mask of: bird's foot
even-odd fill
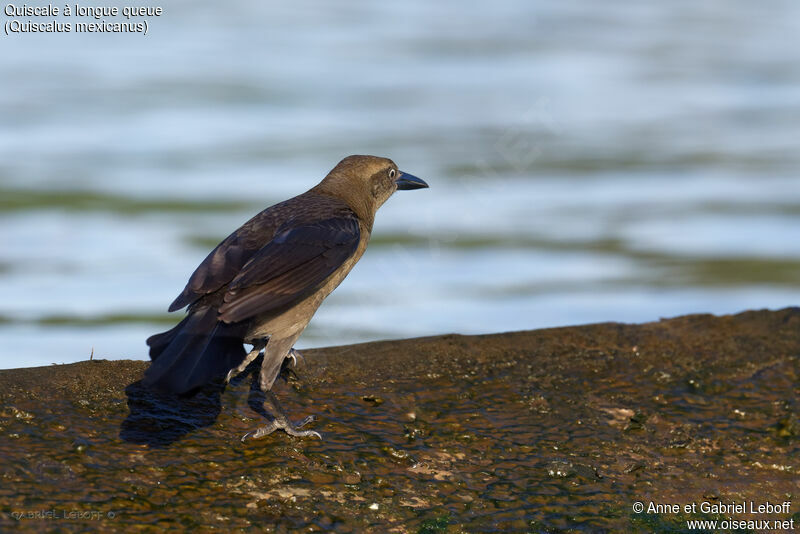
[[[292,423],[272,391],[265,392],[265,399],[263,406],[267,416],[271,416],[272,420],[267,424],[256,429],[244,435],[241,440],[243,442],[250,439],[256,439],[270,434],[276,430],[282,430],[291,436],[298,437],[307,437],[312,436],[322,439],[321,433],[311,430],[299,430],[304,426],[312,422],[316,419],[312,414],[296,424]]]
[[[242,438],[242,442],[251,439],[257,439],[270,434],[276,430],[284,430],[288,435],[296,437],[304,437],[313,436],[322,439],[321,433],[311,430],[299,430],[303,426],[314,421],[315,417],[313,415],[305,418],[297,424],[293,424],[285,417],[275,419],[268,424],[260,427],[246,434]]]
[[[229,384],[232,379],[246,370],[247,366],[258,357],[261,351],[265,346],[267,342],[263,341],[262,342],[254,343],[252,350],[247,355],[240,365],[230,370],[227,374],[224,380],[224,384]]]

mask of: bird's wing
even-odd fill
[[[219,309],[220,318],[228,323],[240,321],[276,309],[306,296],[316,289],[357,250],[360,239],[360,232],[358,220],[353,213],[297,225],[287,225],[276,233],[275,237],[251,257],[228,287],[223,304]]]
[[[193,273],[183,291],[173,302],[168,309],[171,312],[193,303],[202,297],[219,289],[230,283],[248,261],[273,235],[273,229],[269,215],[269,210],[264,210],[226,238],[213,250],[209,254]]]

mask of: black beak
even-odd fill
[[[395,181],[398,190],[410,190],[423,188],[427,188],[429,187],[427,183],[421,179],[410,174],[398,171],[399,174]]]

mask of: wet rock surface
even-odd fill
[[[226,388],[210,387],[189,399],[160,398],[138,384],[146,361],[95,361],[49,367],[0,371],[0,525],[1,529],[130,531],[138,529],[212,527],[274,531],[394,532],[527,531],[685,531],[687,518],[793,519],[800,528],[800,409],[800,308],[725,316],[694,315],[640,325],[606,324],[480,336],[451,335],[303,351],[307,364],[275,388],[283,405],[296,421],[312,413],[325,440],[291,438],[281,432],[242,444],[240,437],[262,423],[251,376],[244,376]],[[793,502],[787,514],[634,513],[633,503]]]

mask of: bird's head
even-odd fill
[[[345,158],[336,165],[319,185],[314,188],[320,192],[341,198],[364,220],[371,223],[378,208],[397,190],[409,190],[429,187],[427,183],[417,177],[399,170],[396,164],[388,158],[364,155],[353,155]]]

